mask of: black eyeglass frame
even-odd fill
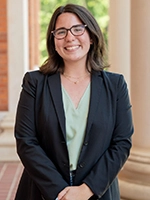
[[[51,32],[55,38],[59,40],[63,39],[67,36],[68,32],[69,31],[70,31],[72,35],[76,36],[80,36],[84,34],[85,30],[85,28],[88,26],[85,24],[79,24],[75,25],[71,26],[73,27],[66,29],[68,28],[62,27],[52,31]],[[74,27],[80,27],[84,28],[83,33],[79,34],[75,34],[72,32],[72,28],[76,28]],[[64,36],[61,38],[57,38],[56,36],[56,32],[60,30],[65,30],[66,32],[65,36]]]

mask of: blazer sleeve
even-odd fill
[[[126,161],[129,155],[131,146],[132,146],[131,141],[131,137],[133,133],[133,126],[132,122],[131,105],[129,99],[128,91],[127,89],[127,85],[122,75],[119,75],[119,79],[117,85],[117,91],[113,91],[117,93],[116,105],[116,109],[115,124],[113,132],[111,141],[109,146],[94,166],[88,175],[83,181],[83,182],[87,184],[98,198],[101,198],[108,189],[114,180]]]
[[[17,110],[15,128],[15,134],[17,146],[17,152],[24,166],[30,177],[39,189],[42,196],[46,199],[55,199],[58,193],[64,188],[68,185],[59,172],[58,172],[56,167],[52,161],[48,157],[45,152],[40,145],[37,136],[36,128],[35,123],[35,101],[37,89],[37,84],[35,79],[31,78],[30,72],[26,74],[23,80],[22,90],[21,92]]]

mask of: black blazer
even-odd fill
[[[23,80],[23,87],[17,109],[15,129],[15,135],[17,143],[17,151],[22,162],[25,168],[20,182],[16,196],[16,200],[54,200],[62,189],[69,185],[69,160],[66,142],[65,119],[62,98],[60,77],[59,73],[52,75],[43,75],[40,71],[26,72],[26,74]],[[120,200],[119,193],[117,175],[128,158],[131,146],[131,137],[133,130],[130,101],[129,100],[127,86],[122,75],[117,74],[104,71],[100,72],[93,71],[91,77],[91,93],[90,102],[86,132],[81,152],[79,157],[74,184],[79,185],[84,182],[89,186],[94,193],[97,199],[106,200]]]

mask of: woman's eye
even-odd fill
[[[58,32],[57,30],[57,35],[63,35],[67,32],[64,30],[59,30]]]
[[[83,28],[81,27],[74,27],[73,32],[78,33],[82,32],[83,30]]]
[[[74,30],[75,32],[79,32],[83,30],[80,28],[75,28]]]

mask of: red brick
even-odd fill
[[[7,30],[7,25],[8,27],[7,20],[7,0],[0,0],[0,111],[7,111],[8,109],[8,49]],[[39,64],[39,47],[38,49],[39,41],[39,18],[38,13],[39,15],[40,0],[28,0],[29,10],[29,59],[30,69],[33,69],[34,66]]]

